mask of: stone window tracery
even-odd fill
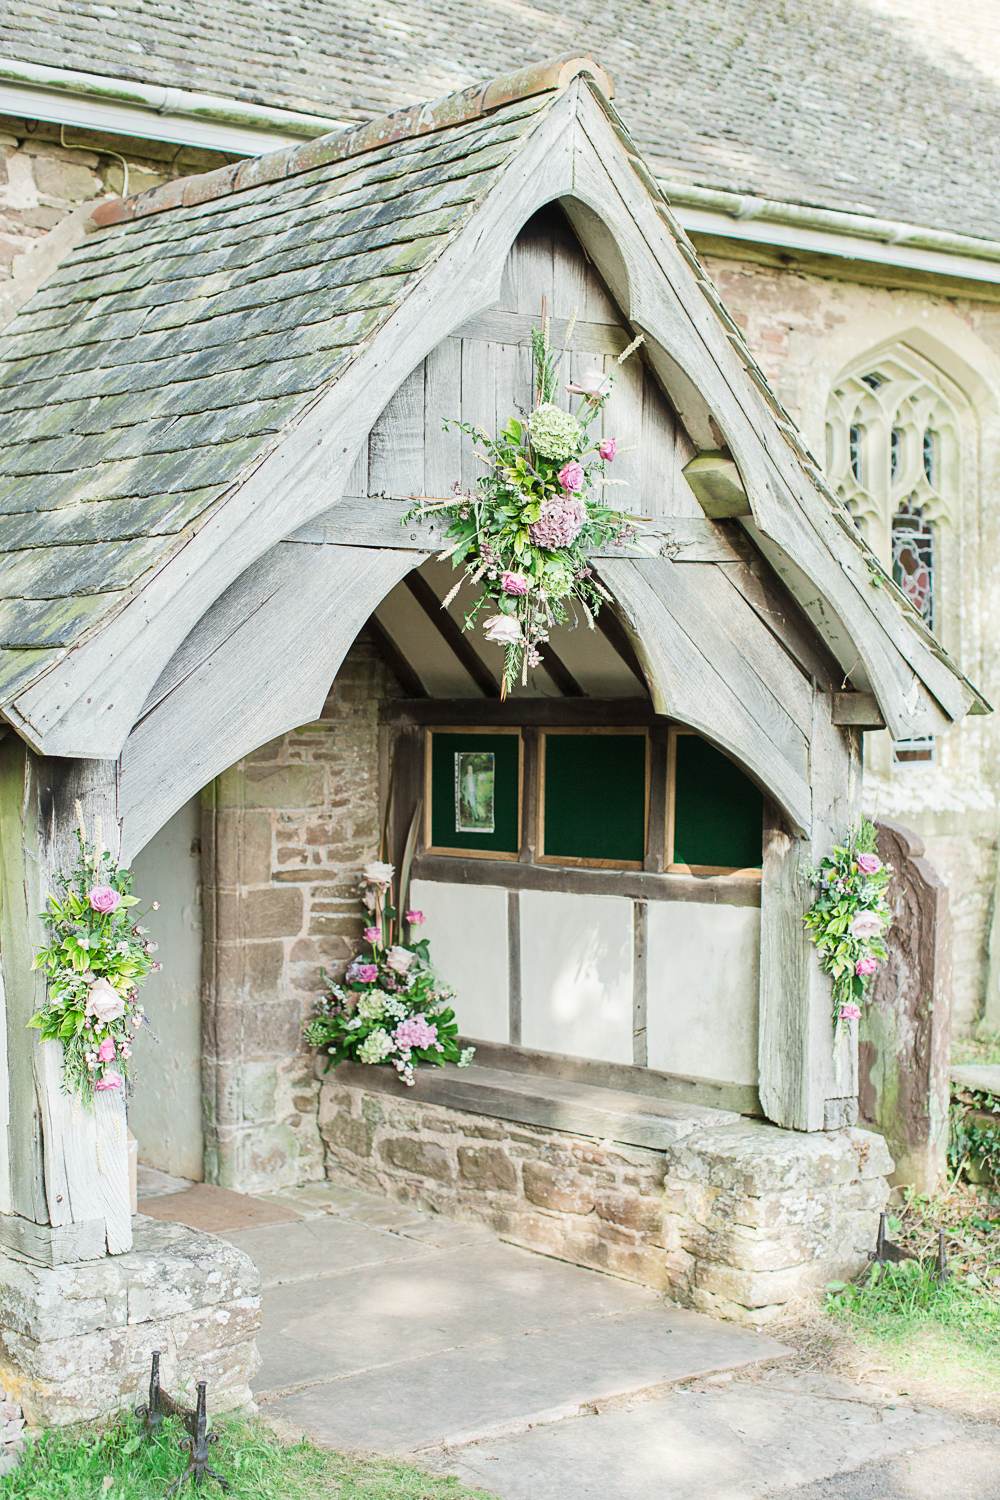
[[[829,397],[827,416],[827,473],[871,546],[926,623],[933,630],[940,580],[935,577],[935,537],[939,527],[951,523],[957,501],[960,451],[958,416],[930,365],[911,351],[900,345],[882,357],[859,362],[839,379]],[[933,759],[933,740],[896,744],[895,759],[908,761]]]

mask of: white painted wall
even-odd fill
[[[159,946],[156,957],[164,964],[161,973],[151,975],[142,990],[142,1000],[160,1045],[140,1036],[133,1052],[136,1088],[128,1113],[129,1127],[139,1142],[139,1162],[179,1176],[203,1180],[201,1061],[201,1006],[202,926],[200,874],[200,798],[193,798],[170,819],[133,861],[134,890],[144,908],[157,899],[160,907],[142,922]]]
[[[660,1071],[745,1084],[757,1084],[759,989],[760,915],[758,908],[651,901],[648,905],[647,988],[647,1042],[649,1067]]]
[[[429,938],[431,959],[440,974],[457,992],[453,1004],[461,1034],[503,1044],[509,1041],[509,1001],[507,891],[496,887],[413,880],[410,887],[410,906],[424,911],[425,922],[418,935]]]
[[[524,890],[520,895],[522,1045],[529,1048],[628,1064],[632,1064],[633,950],[633,903],[626,898]]]

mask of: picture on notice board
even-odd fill
[[[494,754],[490,752],[462,752],[454,754],[455,774],[455,833],[493,833],[495,828],[494,813]]]

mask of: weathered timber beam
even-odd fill
[[[613,871],[575,867],[543,866],[519,862],[430,855],[424,854],[413,861],[412,878],[449,883],[489,885],[516,890],[558,891],[580,894],[606,894],[641,900],[694,902],[704,904],[758,907],[761,903],[761,880],[750,876],[701,876],[630,871]]]
[[[549,643],[541,642],[538,649],[542,664],[559,690],[566,698],[582,698],[588,696],[585,691]]]
[[[434,625],[447,645],[486,697],[500,699],[500,688],[493,675],[479,657],[460,627],[442,605],[434,591],[423,576],[414,571],[407,574],[404,581],[408,589]]]
[[[445,699],[395,699],[382,704],[381,723],[398,726],[428,724],[444,726],[468,724],[473,709],[476,723],[483,725],[518,725],[543,727],[569,725],[633,726],[640,727],[658,722],[649,698],[608,699],[586,698],[542,698],[519,697],[505,700]]]
[[[395,641],[380,623],[375,615],[372,615],[365,626],[386,663],[391,669],[404,691],[416,699],[428,699],[430,696],[418,674]]]
[[[448,525],[434,516],[402,526],[402,518],[419,497],[394,498],[375,495],[366,497],[347,497],[286,538],[290,542],[304,544],[322,543],[366,547],[389,547],[395,550],[440,551],[450,545],[445,535]],[[724,529],[704,517],[636,517],[637,547],[612,545],[592,551],[595,558],[664,555],[675,561],[736,563],[741,555]]]
[[[880,730],[887,726],[875,696],[869,693],[848,691],[834,691],[831,718],[834,725],[849,726],[865,730]]]

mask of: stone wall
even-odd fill
[[[948,651],[991,703],[1000,702],[1000,572],[991,564],[1000,547],[1000,302],[834,279],[794,268],[707,257],[708,271],[777,393],[821,463],[825,458],[825,408],[831,386],[846,365],[868,350],[897,339],[921,350],[965,398],[961,487],[952,524],[938,527],[936,569],[936,630]],[[866,735],[865,801],[867,809],[913,829],[925,844],[927,857],[949,888],[954,948],[953,1012],[956,1031],[966,1032],[983,1014],[987,991],[990,928],[998,887],[998,794],[1000,790],[1000,714],[968,718],[938,741],[938,763],[893,765],[888,734]],[[994,953],[993,970],[1000,974],[1000,954]]]
[[[126,1254],[49,1267],[6,1249],[0,1251],[0,1384],[32,1425],[57,1426],[108,1419],[146,1399],[152,1351],[160,1349],[162,1389],[192,1405],[197,1381],[207,1380],[210,1416],[251,1402],[249,1383],[261,1365],[254,1341],[260,1328],[260,1277],[250,1258],[230,1244],[178,1224],[163,1223],[137,1215],[133,1250]]]
[[[373,1189],[453,1218],[485,1222],[514,1244],[665,1290],[673,1299],[700,1311],[758,1325],[775,1318],[790,1301],[860,1269],[875,1241],[878,1213],[885,1205],[892,1163],[881,1137],[857,1129],[804,1135],[751,1120],[695,1131],[666,1151],[650,1150],[479,1115],[341,1084],[331,1075],[322,1085],[319,1121],[330,1180]]]
[[[238,158],[223,153],[88,130],[0,115],[0,328],[84,234],[84,224],[96,199],[121,194],[124,176],[122,157],[129,167],[129,192],[143,191],[173,178],[209,170]]]
[[[323,1177],[322,1145],[317,1127],[318,1089],[310,1052],[301,1044],[301,1026],[322,990],[321,970],[336,978],[356,952],[361,939],[360,867],[378,853],[378,707],[391,679],[375,648],[359,640],[344,660],[319,719],[269,744],[225,772],[204,794],[202,857],[205,942],[202,1057],[205,1098],[206,1180],[246,1192],[274,1189]]]

